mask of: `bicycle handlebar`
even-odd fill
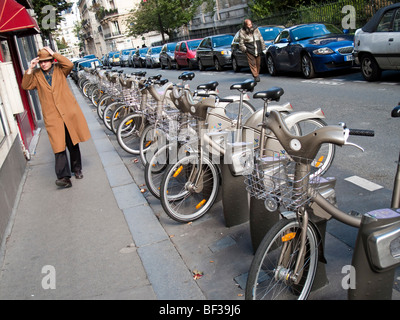
[[[373,130],[357,129],[349,129],[349,135],[364,136],[368,136],[373,137],[375,134]]]

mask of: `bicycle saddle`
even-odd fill
[[[152,80],[160,80],[162,76],[161,74],[158,74],[154,76],[151,76],[147,79]]]
[[[195,73],[193,72],[183,72],[182,74],[178,76],[178,79],[187,80],[191,80],[195,77]]]
[[[206,90],[215,91],[217,87],[220,84],[216,81],[212,81],[204,84],[200,84],[197,88],[197,90]]]
[[[137,72],[132,72],[131,75],[133,75],[137,77],[143,77],[147,74],[146,73],[145,71],[139,71]]]
[[[165,79],[160,79],[155,81],[155,84],[157,84],[161,86],[165,85],[169,80],[164,78]]]
[[[399,105],[394,108],[391,113],[391,117],[400,117],[400,103],[399,101]]]
[[[277,87],[273,87],[265,91],[256,92],[253,96],[254,99],[258,99],[259,98],[264,100],[279,101],[281,96],[284,94],[284,90],[281,88]]]
[[[252,92],[257,83],[255,82],[257,81],[250,79],[248,79],[244,81],[244,82],[232,84],[230,88],[231,90],[234,89],[240,90],[244,90]]]

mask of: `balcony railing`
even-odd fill
[[[96,13],[96,17],[98,21],[101,21],[106,18],[111,16],[118,15],[118,13],[119,13],[117,8],[108,10],[103,7],[100,7],[98,11]]]
[[[115,31],[117,32],[113,32],[105,34],[104,35],[104,39],[107,40],[108,40],[115,37],[122,36],[122,33],[119,31]]]

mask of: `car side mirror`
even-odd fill
[[[283,38],[281,39],[280,39],[279,43],[285,43],[283,44],[288,43],[289,43],[289,40],[287,38]]]

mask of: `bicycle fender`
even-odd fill
[[[303,111],[299,111],[290,113],[288,116],[284,118],[284,121],[289,129],[290,129],[298,122],[303,121],[309,119],[323,119],[326,117],[325,116],[320,108],[311,112]]]
[[[291,104],[289,102],[283,105],[270,105],[268,106],[268,110],[275,110],[279,112],[293,112],[293,108]]]
[[[240,96],[236,95],[235,97],[235,95],[231,95],[231,96],[222,97],[221,100],[225,100],[240,101]],[[246,101],[250,100],[250,99],[249,95],[245,94],[243,96],[243,100],[248,100]]]

